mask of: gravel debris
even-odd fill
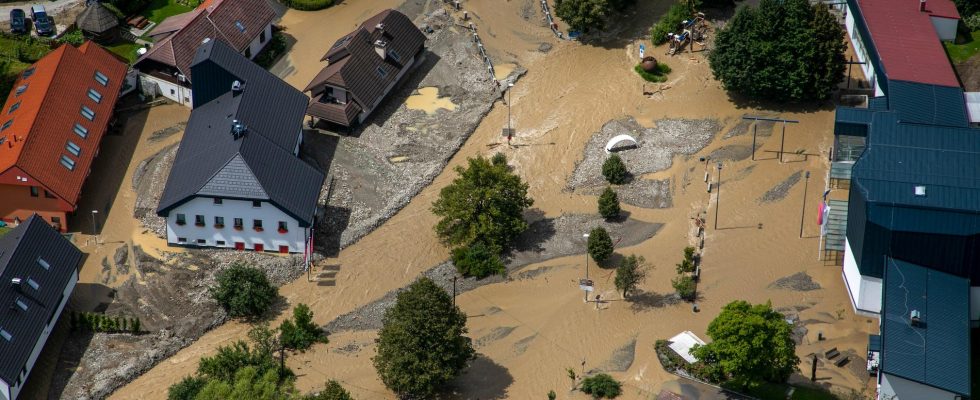
[[[755,124],[755,129],[757,137],[768,137],[772,135],[775,122],[771,121],[757,121],[745,120],[743,119],[736,124],[732,129],[725,133],[723,137],[725,139],[752,133],[753,121]],[[775,115],[770,117],[776,117]]]
[[[537,335],[532,335],[519,340],[512,346],[516,355],[520,355],[524,353],[527,349],[532,341],[536,338]]]
[[[474,347],[477,348],[483,347],[491,343],[504,338],[512,333],[517,327],[495,327],[488,333],[474,340]]]
[[[672,207],[672,183],[671,179],[658,180],[638,179],[628,184],[613,187],[619,198],[620,202],[638,207],[659,209]],[[580,190],[580,193],[599,196],[606,187],[598,186]]]
[[[800,181],[803,171],[797,171],[775,186],[763,194],[758,200],[759,204],[771,203],[779,201],[785,198],[788,194],[790,189]]]
[[[821,286],[816,282],[805,272],[800,272],[789,276],[781,278],[773,282],[768,286],[771,288],[777,288],[798,291],[809,291],[821,289]]]
[[[154,132],[149,135],[148,141],[152,143],[158,141],[162,140],[166,138],[184,130],[188,121],[183,121],[172,126]]]
[[[711,152],[709,157],[712,162],[732,162],[744,160],[750,158],[752,153],[752,147],[749,145],[726,145]]]

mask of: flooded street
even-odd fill
[[[648,398],[675,377],[663,371],[653,350],[654,342],[688,329],[705,339],[706,326],[724,305],[735,299],[771,303],[807,322],[809,330],[798,349],[800,357],[832,347],[860,356],[873,325],[852,314],[838,267],[819,261],[815,210],[825,185],[827,152],[832,140],[833,107],[799,113],[759,110],[733,103],[712,76],[703,52],[685,53],[669,57],[643,37],[648,26],[666,9],[667,1],[640,1],[634,13],[617,22],[618,38],[590,44],[558,40],[544,24],[537,0],[472,0],[464,3],[501,75],[518,63],[529,71],[511,90],[510,105],[498,101],[445,170],[400,212],[364,238],[317,267],[336,271],[333,286],[320,286],[301,278],[279,289],[290,304],[305,303],[311,306],[317,323],[324,324],[411,282],[422,272],[449,258],[432,230],[437,220],[428,209],[438,194],[456,175],[452,168],[477,155],[506,154],[516,172],[529,183],[535,207],[544,217],[596,213],[596,196],[566,191],[566,186],[591,136],[612,120],[633,117],[642,127],[653,127],[662,119],[712,119],[723,127],[702,151],[674,157],[671,167],[636,179],[670,179],[672,208],[623,207],[631,219],[664,225],[654,237],[636,245],[615,249],[619,255],[640,254],[654,265],[634,301],[623,301],[613,286],[613,269],[590,268],[603,304],[584,304],[576,281],[584,276],[584,255],[562,257],[527,266],[504,283],[492,284],[458,295],[457,303],[469,317],[468,326],[480,356],[454,386],[457,399],[540,398],[553,389],[562,397],[586,398],[581,393],[570,394],[566,368],[606,371],[625,383],[623,399]],[[380,382],[371,363],[376,331],[331,332],[330,342],[287,358],[301,391],[319,390],[328,378],[340,381],[357,398],[395,398]],[[362,20],[401,2],[390,0],[352,0],[320,12],[288,11],[282,21],[287,33],[300,38],[277,73],[294,86],[302,88],[324,64],[318,61],[328,46]],[[113,394],[112,399],[164,399],[169,386],[195,370],[199,359],[244,336],[248,326],[234,322],[218,327]],[[667,304],[675,268],[685,246],[694,245],[692,218],[700,214],[708,220],[697,314],[689,303]],[[801,122],[786,129],[784,163],[773,153],[780,149],[780,125],[760,130],[755,162],[751,160],[752,133],[740,119],[744,115],[776,115]],[[673,70],[665,84],[646,83],[634,71],[639,44]],[[817,375],[836,387],[863,388],[869,380],[852,369],[863,364],[858,358],[848,366],[821,365]],[[409,97],[407,107],[432,112],[455,107],[448,98],[439,98],[437,88],[428,87]],[[716,162],[723,162],[718,229],[713,229],[717,193],[705,191],[705,156],[710,156],[710,181],[717,180]],[[821,287],[805,291],[772,286],[775,280],[803,272]],[[108,221],[121,238],[138,231],[129,220]],[[804,237],[798,238],[804,185],[808,185]],[[508,125],[508,110],[517,134],[509,147],[500,130]],[[810,171],[809,180],[780,185],[800,171]],[[87,263],[98,263],[103,256],[91,255]],[[816,332],[821,331],[828,341],[816,342]],[[152,239],[136,237],[142,243],[156,244]]]

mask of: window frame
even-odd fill
[[[224,217],[222,216],[215,216],[214,219],[214,227],[219,229],[224,228],[225,224],[224,223]]]
[[[88,97],[94,101],[95,103],[100,104],[102,98],[102,94],[97,91],[93,88],[89,88],[87,93]]]
[[[30,186],[30,196],[33,197],[39,197],[40,191],[38,190],[40,190],[38,186]]]
[[[71,154],[77,157],[80,156],[81,150],[80,146],[72,141],[71,140],[67,140],[65,148]]]
[[[96,69],[94,76],[95,81],[104,87],[107,87],[109,80],[108,76],[97,70]]]
[[[94,111],[86,105],[82,105],[80,111],[80,115],[81,115],[85,118],[90,121],[94,121],[94,120],[96,116],[95,111]]]
[[[66,155],[62,153],[59,163],[64,167],[70,171],[74,171],[75,165],[76,167],[76,162]]]
[[[206,226],[206,219],[204,215],[196,214],[195,217],[195,226],[202,227]]]
[[[186,215],[182,213],[177,213],[175,216],[175,222],[176,224],[181,226],[186,225]]]
[[[253,226],[252,224],[253,229],[257,232],[263,232],[264,230],[263,223],[261,219],[253,219]]]
[[[243,218],[233,218],[233,228],[236,230],[240,231],[244,229],[244,223]]]
[[[287,221],[278,221],[277,229],[279,233],[288,233],[288,225]]]
[[[74,133],[84,139],[86,139],[88,134],[88,129],[79,123],[76,122],[73,128]]]

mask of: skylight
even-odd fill
[[[246,30],[244,26],[241,22],[242,21],[237,21],[236,20],[235,25],[238,29],[240,32],[244,33]]]
[[[79,156],[80,154],[80,146],[79,146],[75,143],[69,140],[66,144],[66,150],[70,153],[75,156]]]
[[[17,306],[23,310],[23,311],[27,311],[28,307],[26,303],[24,303],[19,297],[15,302]]]
[[[101,102],[102,95],[94,89],[90,88],[88,91],[88,97],[90,98],[97,103]]]
[[[45,260],[44,259],[39,257],[37,260],[37,263],[41,266],[46,270],[47,270],[50,268],[50,264]]]
[[[96,70],[94,78],[97,82],[103,86],[107,86],[108,81],[108,77],[102,73]]]
[[[376,72],[380,78],[385,78],[387,74],[387,73],[381,66],[377,67]]]
[[[7,341],[9,342],[12,341],[12,335],[4,329],[0,328],[0,337],[1,337]]]
[[[22,77],[26,79],[27,78],[31,76],[35,71],[36,68],[35,67],[31,67],[23,72]]]
[[[9,114],[17,110],[19,107],[21,103],[19,100],[18,102],[12,105],[8,111],[8,115]]]
[[[38,290],[39,288],[39,284],[31,278],[28,278],[27,282],[34,290]]]
[[[84,127],[78,123],[76,123],[73,129],[76,134],[83,138],[87,137],[88,130]]]
[[[390,49],[389,48],[388,53],[392,58],[394,60],[397,62],[400,62],[400,56],[394,49]]]
[[[75,166],[75,161],[71,159],[66,155],[62,155],[60,161],[61,165],[62,165],[67,169],[71,171],[73,171]]]
[[[93,110],[92,110],[88,107],[83,105],[80,111],[81,115],[87,119],[91,121],[93,121],[95,117],[95,114]]]
[[[18,96],[22,94],[27,90],[28,86],[28,84],[24,84],[16,88],[16,96]]]
[[[2,132],[9,128],[12,125],[13,119],[11,119],[7,121],[1,126],[0,127],[0,132]]]

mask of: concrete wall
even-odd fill
[[[842,275],[848,290],[848,294],[855,312],[860,315],[871,316],[875,316],[881,311],[882,289],[882,280],[878,278],[863,276],[860,274],[858,266],[848,241],[845,239],[845,246],[844,265],[842,271]]]
[[[263,39],[263,35],[256,36],[253,40],[249,45],[248,50],[249,58],[252,59],[268,44],[271,39],[272,35],[272,25],[270,24],[264,28],[265,35],[264,36],[264,41],[259,39]]]
[[[884,374],[880,374],[878,400],[951,400],[961,398],[953,393],[915,382],[896,376],[882,373]]]
[[[167,98],[177,103],[190,107],[192,104],[192,93],[190,88],[185,87],[145,74],[140,73],[140,78],[141,84],[145,90],[149,90],[156,94]]]
[[[30,356],[26,365],[26,371],[21,376],[20,385],[10,387],[10,400],[15,400],[26,382],[28,377],[50,334],[57,322],[75,287],[78,280],[78,270],[74,266],[70,266],[74,269],[72,276],[69,281],[64,290],[57,308],[53,311],[53,315],[39,337]]]
[[[223,199],[223,204],[215,205],[211,197],[197,197],[169,211],[167,218],[167,239],[169,244],[207,247],[234,248],[236,242],[244,243],[244,249],[255,250],[255,244],[262,244],[265,251],[278,252],[281,245],[289,246],[290,253],[299,253],[304,251],[308,236],[308,229],[300,227],[296,220],[269,202],[263,200],[261,207],[253,208],[251,200],[241,200]],[[288,232],[284,234],[277,232],[278,221],[287,221]],[[214,228],[215,216],[224,217],[224,228]],[[203,215],[205,219],[205,226],[201,227],[195,225],[195,215]],[[234,229],[234,218],[243,218],[243,229],[239,231]],[[262,220],[263,232],[258,232],[253,229],[253,223],[255,219]],[[177,225],[177,214],[185,214],[186,225]],[[197,244],[200,239],[206,240],[204,244]],[[181,243],[180,238],[187,239]]]
[[[933,16],[930,18],[940,40],[947,41],[955,41],[958,22],[956,19]]]

